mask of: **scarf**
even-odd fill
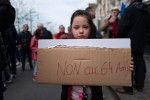
[[[119,19],[116,19],[116,21],[112,23],[113,25],[112,34],[112,38],[115,38],[117,35],[117,28],[118,24],[117,21]],[[109,18],[110,19],[112,16],[109,17]]]

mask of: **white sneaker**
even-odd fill
[[[8,85],[5,83],[3,83],[4,87],[6,87]]]
[[[16,65],[19,65],[21,63],[17,62]]]
[[[11,80],[13,78],[16,78],[16,75],[12,74],[11,76]]]
[[[6,81],[7,84],[8,82],[8,84],[13,82],[11,77],[10,76],[9,80]]]

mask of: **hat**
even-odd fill
[[[110,10],[113,11],[118,11],[120,14],[120,11],[118,7],[116,5],[115,7]]]

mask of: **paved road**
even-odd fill
[[[43,84],[39,84],[35,83],[32,79],[32,70],[30,70],[28,64],[26,66],[26,70],[23,72],[21,72],[21,70],[20,66],[18,66],[17,75],[17,77],[15,78],[13,83],[8,85],[7,87],[7,91],[4,92],[4,100],[60,100],[61,86],[62,85],[53,85]],[[110,92],[108,87],[103,87],[103,92],[106,98],[103,100],[116,100],[116,98],[114,98],[112,93]]]
[[[23,72],[21,72],[21,68],[18,68],[18,73],[16,78],[15,78],[13,83],[8,85],[7,88],[7,90],[4,94],[4,100],[60,100],[60,98],[61,86],[59,85],[55,85],[39,84],[35,83],[32,79],[32,70],[28,69],[27,69]],[[27,65],[26,67],[28,67]]]

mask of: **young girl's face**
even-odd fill
[[[75,39],[88,39],[90,34],[90,24],[89,26],[88,21],[86,17],[82,16],[79,16],[75,17],[72,23],[72,27],[71,30],[72,28],[72,32],[73,34]]]

